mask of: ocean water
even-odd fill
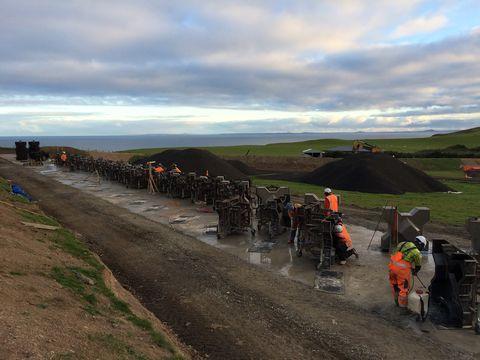
[[[388,138],[402,138],[425,137],[442,132],[430,131],[420,132],[369,132],[307,133],[228,134],[204,135],[172,134],[142,135],[114,136],[26,136],[9,137],[0,136],[0,147],[15,147],[15,141],[24,140],[22,141],[38,140],[42,146],[68,146],[86,150],[117,151],[142,148],[183,147],[225,146],[240,145],[261,145],[282,142],[292,142],[331,138],[351,140],[357,139]]]

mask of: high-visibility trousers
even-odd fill
[[[402,271],[403,272],[397,272],[390,270],[389,273],[389,279],[395,303],[402,307],[407,307],[408,303],[408,296],[410,287],[411,279],[411,273]]]

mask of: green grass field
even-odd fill
[[[435,178],[440,179],[455,179],[459,180],[464,178],[464,174],[460,167],[461,165],[461,160],[458,158],[410,158],[406,159],[401,159],[408,164],[421,170],[425,172],[429,175]]]
[[[480,215],[480,184],[471,184],[458,181],[449,180],[444,182],[449,186],[457,191],[462,192],[461,194],[445,193],[407,193],[402,195],[380,194],[375,194],[338,190],[334,191],[341,195],[343,203],[347,205],[353,205],[369,209],[380,209],[384,205],[398,206],[401,211],[408,211],[415,207],[425,206],[431,208],[431,220],[441,223],[455,225],[463,225],[468,217]],[[324,187],[301,183],[276,180],[253,178],[254,185],[267,185],[288,186],[294,194],[301,195],[308,192],[322,196]]]
[[[329,139],[320,139],[300,142],[286,143],[280,143],[264,145],[251,145],[231,146],[209,147],[203,148],[209,150],[218,155],[225,156],[238,156],[245,155],[248,151],[250,155],[273,156],[299,156],[303,150],[310,148],[317,150],[326,150],[333,147],[340,146],[351,146],[353,142],[351,140]],[[414,152],[422,150],[441,149],[451,146],[460,144],[469,147],[476,147],[480,146],[480,128],[475,128],[464,132],[460,132],[424,138],[398,139],[372,139],[367,141],[376,145],[387,151]],[[162,151],[165,148],[153,148],[151,149],[139,149],[124,151],[131,153],[149,155]]]

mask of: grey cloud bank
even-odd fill
[[[326,1],[247,2],[141,1],[89,2],[17,1],[4,0],[1,5],[0,40],[0,131],[5,134],[33,126],[30,132],[79,133],[105,133],[136,133],[163,126],[166,132],[182,132],[188,130],[205,133],[223,132],[308,131],[381,128],[385,129],[426,128],[452,129],[480,125],[480,31],[473,29],[455,31],[456,23],[466,20],[449,18],[454,12],[449,2],[413,1],[382,2],[372,8],[367,1],[341,1],[336,4]],[[173,115],[163,116],[161,107],[154,118],[139,113],[137,118],[99,119],[93,119],[91,110],[70,112],[69,107],[52,114],[47,107],[54,105],[98,105],[114,103],[124,106],[190,106],[206,109],[210,108],[279,110],[288,112],[281,117],[261,118],[221,119],[218,114],[201,122],[183,121]],[[298,113],[318,111],[323,113],[299,120]],[[480,6],[469,4],[472,16]],[[432,34],[431,40],[427,37],[414,37],[418,34]],[[342,117],[338,112],[352,112]]]

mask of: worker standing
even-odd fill
[[[325,188],[324,191],[324,205],[325,209],[324,214],[327,216],[331,214],[333,212],[338,212],[339,210],[338,201],[338,197],[334,194],[330,188]]]
[[[389,279],[392,290],[392,292],[396,305],[405,308],[408,304],[408,297],[411,281],[411,275],[417,275],[421,268],[421,263],[422,257],[421,253],[425,248],[427,244],[427,239],[423,236],[417,236],[413,242],[407,241],[399,243],[394,253],[391,257],[389,265]]]
[[[174,163],[173,163],[171,167],[171,171],[174,173],[181,173],[181,171],[178,166]]]
[[[336,250],[336,254],[339,258],[339,262],[341,265],[345,265],[348,258],[353,255],[358,259],[359,256],[355,248],[353,248],[353,244],[350,235],[347,230],[344,224],[340,223],[334,226],[334,242],[333,244]]]
[[[68,158],[66,152],[64,151],[62,151],[60,158],[61,161],[63,166],[65,166]]]
[[[288,244],[294,244],[297,233],[299,230],[300,223],[298,215],[299,211],[302,206],[301,204],[297,203],[293,204],[290,202],[287,204],[288,216],[290,219],[290,235],[289,239]]]

